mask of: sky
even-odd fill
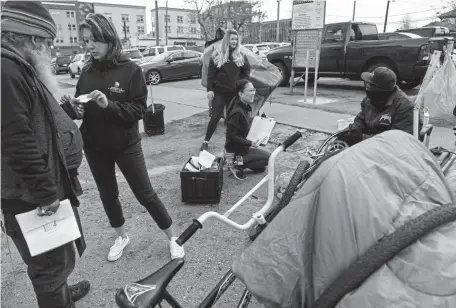
[[[439,21],[435,18],[437,10],[441,13],[449,9],[443,9],[445,0],[391,0],[389,7],[388,21],[386,31],[394,31],[399,28],[404,17],[408,13],[413,27],[418,27],[423,26],[433,21]],[[356,0],[355,21],[360,21],[376,23],[378,28],[379,32],[383,32],[384,19],[388,0]],[[326,23],[341,22],[351,20],[353,13],[354,0],[327,0],[326,9]],[[95,2],[137,5],[146,6],[147,16],[147,33],[151,30],[151,19],[150,12],[155,6],[155,0],[95,0]],[[262,0],[262,8],[267,14],[266,20],[277,20],[277,0]],[[291,18],[292,14],[292,6],[293,0],[280,0],[280,18]],[[168,0],[168,7],[183,8],[194,8],[184,0]],[[166,0],[158,0],[158,7],[166,6]],[[197,1],[202,2],[205,0],[198,0]]]

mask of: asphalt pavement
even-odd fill
[[[313,86],[309,85],[307,92],[307,98],[304,103],[304,83],[299,83],[293,90],[293,95],[291,95],[290,89],[281,87],[276,89],[269,100],[265,104],[262,110],[266,115],[275,119],[279,123],[321,132],[332,133],[338,130],[338,120],[353,117],[359,110],[361,101],[364,96],[363,84],[361,82],[327,78],[322,78],[318,83],[316,102],[313,104]],[[186,79],[188,80],[166,82],[150,87],[149,99],[148,106],[153,102],[165,105],[164,118],[165,124],[175,120],[186,118],[195,114],[207,111],[208,103],[206,96],[206,89],[202,87],[200,79]],[[451,128],[445,127],[434,127],[431,139],[431,146],[438,145],[453,149],[455,137]],[[67,75],[59,75],[57,77],[65,93],[73,94],[77,79],[72,79]],[[410,95],[415,95],[418,89],[406,91]],[[140,122],[140,130],[143,131],[143,126]]]

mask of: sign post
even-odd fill
[[[313,103],[316,104],[318,70],[323,29],[325,22],[326,0],[293,0],[292,20],[293,42],[292,70],[290,84],[290,91],[293,92],[295,71],[305,69],[305,79],[304,102],[307,100],[307,93],[309,69],[313,69],[314,75],[314,92]]]

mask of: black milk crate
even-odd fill
[[[154,104],[154,111],[151,104],[147,109],[143,120],[144,128],[145,133],[149,136],[158,135],[164,134],[165,130],[164,123],[164,114],[165,106],[161,104]]]
[[[216,160],[219,165],[217,172],[204,171],[198,172],[194,172],[185,170],[185,166],[191,159],[191,158],[186,162],[180,174],[181,180],[181,184],[182,202],[193,204],[211,204],[220,202],[221,193],[223,185],[223,159],[217,156]]]

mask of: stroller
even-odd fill
[[[456,187],[451,187],[445,178],[434,155],[411,135],[400,131],[389,131],[376,136],[327,159],[306,182],[291,201],[233,264],[233,271],[258,301],[268,307],[456,307],[456,269],[449,264],[456,264]]]

